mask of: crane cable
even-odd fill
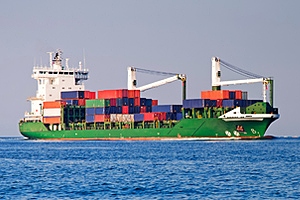
[[[220,60],[220,64],[226,68],[243,76],[250,78],[264,78],[263,76],[252,73],[237,67],[230,64],[222,60]]]
[[[134,68],[136,71],[144,73],[153,74],[166,76],[170,76],[179,75],[175,73],[163,72],[150,70],[138,68]]]

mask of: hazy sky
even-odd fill
[[[175,0],[153,1],[80,1],[74,0],[31,1],[1,1],[0,16],[0,36],[1,74],[0,85],[1,97],[0,136],[20,136],[18,129],[18,122],[30,108],[30,103],[25,100],[29,97],[34,96],[37,88],[36,80],[31,78],[32,69],[33,65],[48,65],[48,51],[54,51],[59,48],[63,50],[63,58],[70,58],[69,65],[76,68],[79,61],[83,61],[84,53],[86,66],[90,71],[90,78],[85,84],[87,89],[94,91],[106,89],[127,88],[127,66],[132,66],[148,69],[186,74],[188,79],[187,92],[187,98],[200,98],[200,90],[211,90],[211,56],[217,56],[232,64],[257,74],[275,77],[275,106],[279,108],[281,118],[272,124],[266,133],[270,135],[300,135],[298,112],[300,95],[299,72],[298,64],[300,39],[300,1],[284,0],[280,1],[270,0],[234,1],[230,0],[224,1],[179,1]],[[181,82],[175,82],[171,84],[143,93],[143,97],[158,99],[160,104],[181,103]],[[248,90],[248,97],[256,99],[261,96],[261,84],[254,84],[250,86],[237,86],[236,89]],[[151,76],[137,73],[138,84],[141,85],[164,77]],[[242,79],[228,71],[222,69],[222,80],[229,80],[233,78]]]

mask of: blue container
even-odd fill
[[[176,114],[172,112],[167,112],[166,115],[166,120],[175,120],[176,118]],[[153,112],[155,112],[154,110]]]
[[[128,98],[128,105],[130,106],[134,106],[134,98]]]
[[[134,114],[134,109],[135,111],[134,107],[135,106],[129,106],[129,114]]]
[[[146,104],[146,98],[140,98],[140,106],[145,106]]]
[[[187,100],[183,100],[183,107],[186,108],[190,108],[188,109],[194,108],[198,108],[211,107],[212,105],[211,100],[207,99],[185,99]],[[215,103],[216,105],[216,100]]]
[[[86,112],[85,110],[87,116],[94,115],[95,115],[95,108],[91,107],[93,108],[86,108]]]
[[[182,118],[182,113],[176,113],[176,120],[181,120]]]
[[[134,106],[134,113],[140,113],[140,106]]]
[[[145,106],[152,106],[152,99],[146,99]]]
[[[134,122],[140,122],[144,121],[144,114],[135,114],[133,115],[134,119]]]
[[[84,99],[84,91],[63,91],[65,92],[61,92],[61,99]]]
[[[99,107],[95,108],[95,114],[98,114],[96,115],[101,114],[110,114],[110,107]]]
[[[87,115],[86,118],[86,122],[89,123],[93,123],[95,121],[94,116],[95,115]]]
[[[152,112],[152,106],[146,106],[146,112]]]
[[[128,98],[124,97],[125,98],[117,98],[116,102],[116,106],[125,106],[129,105],[129,101]]]
[[[73,99],[72,101],[72,105],[77,106],[78,106],[78,100]]]
[[[159,105],[155,106],[152,106],[152,112],[170,112],[174,113],[177,112],[181,112],[182,105]]]
[[[116,114],[122,114],[122,106],[117,106],[116,109]]]
[[[229,91],[229,99],[235,99],[235,91]]]
[[[223,100],[222,105],[224,107],[228,107],[232,108],[237,107],[246,107],[246,106],[248,102],[247,100],[239,100],[230,99],[226,100]]]
[[[117,107],[115,106],[110,106],[109,109],[109,114],[117,114]]]

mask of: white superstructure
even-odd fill
[[[49,52],[50,60],[49,67],[40,67],[34,66],[33,71],[32,78],[36,79],[38,87],[37,86],[36,96],[28,98],[29,101],[31,101],[31,112],[25,112],[25,120],[40,120],[42,115],[42,106],[44,101],[50,101],[59,100],[62,91],[82,91],[85,89],[84,86],[83,81],[88,79],[88,69],[82,69],[81,62],[79,64],[79,68],[69,68],[68,63],[68,58],[63,66],[62,59],[62,51],[58,50],[55,54],[54,58],[52,59],[53,52]]]

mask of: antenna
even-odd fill
[[[83,49],[83,67],[86,68],[85,55],[85,49]]]
[[[52,56],[54,52],[47,52],[49,55],[49,64],[51,68],[52,66]]]
[[[82,69],[82,62],[80,60],[79,65],[80,72]]]
[[[65,61],[66,63],[66,69],[69,69],[69,65],[68,64],[69,58],[64,59],[67,61]]]

